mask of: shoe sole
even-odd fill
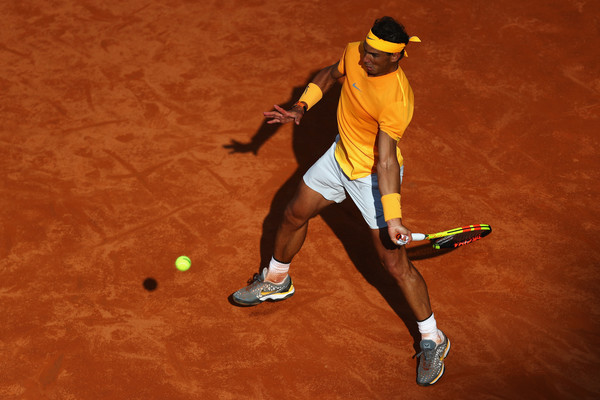
[[[234,302],[239,305],[246,306],[252,306],[260,304],[265,301],[276,302],[284,300],[292,296],[295,291],[294,287],[292,283],[289,289],[285,292],[277,293],[266,295],[260,298],[253,302],[246,302],[240,299],[232,298]]]
[[[418,384],[419,385],[424,387],[433,385],[434,384],[441,378],[445,371],[445,366],[446,365],[442,364],[442,368],[440,372],[431,382],[425,383],[421,383],[417,382]],[[448,344],[442,357],[441,358],[442,361],[446,358],[450,350],[451,344],[451,342],[449,338],[447,338],[448,342]]]

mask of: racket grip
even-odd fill
[[[406,245],[408,242],[408,240],[403,240],[401,234],[397,234],[396,237],[396,244],[400,246]]]
[[[411,235],[412,241],[420,241],[425,240],[427,236],[425,234],[419,233],[412,233]],[[407,241],[402,240],[400,235],[399,233],[396,237],[397,241],[397,244],[402,246],[403,245],[407,244]]]
[[[412,240],[415,241],[421,241],[426,239],[426,235],[421,233],[412,233]]]

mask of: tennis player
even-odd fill
[[[450,348],[450,340],[437,326],[424,279],[408,258],[405,246],[397,244],[396,237],[409,244],[411,231],[403,225],[400,193],[403,170],[403,160],[398,143],[412,118],[413,112],[413,91],[398,62],[406,55],[406,47],[409,42],[421,42],[417,37],[409,37],[402,25],[389,16],[377,20],[363,41],[349,43],[339,61],[319,71],[294,106],[289,111],[275,105],[275,110],[263,113],[270,123],[300,123],[303,117],[340,78],[345,77],[337,109],[338,135],[330,148],[305,174],[294,197],[287,207],[275,238],[274,253],[269,266],[256,276],[251,284],[235,292],[232,298],[237,304],[251,306],[267,300],[276,301],[286,299],[294,294],[294,286],[288,273],[292,259],[299,251],[305,239],[309,220],[330,204],[342,202],[348,194],[357,206],[372,232],[372,237],[381,262],[403,293],[416,318],[421,337],[417,383],[423,386],[433,385],[444,373],[444,360]]]

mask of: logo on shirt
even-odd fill
[[[359,91],[361,91],[361,90],[356,84],[356,83],[355,81],[352,85],[353,87]]]

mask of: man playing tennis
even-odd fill
[[[275,238],[274,253],[269,266],[248,286],[233,293],[233,300],[240,305],[256,305],[266,300],[283,300],[293,295],[294,287],[288,272],[291,260],[299,251],[306,236],[309,220],[330,204],[342,202],[348,193],[357,206],[371,230],[374,243],[382,264],[398,284],[416,318],[421,335],[417,384],[425,386],[434,384],[444,373],[444,360],[450,348],[450,341],[438,328],[433,314],[425,281],[408,258],[405,247],[396,243],[397,236],[405,243],[411,242],[411,231],[402,224],[400,192],[403,169],[403,160],[398,144],[413,115],[413,92],[398,62],[406,55],[405,48],[409,41],[418,43],[418,38],[408,36],[403,26],[390,17],[377,19],[364,41],[348,43],[340,61],[319,71],[295,105],[288,111],[276,105],[274,111],[264,113],[271,123],[300,122],[303,116],[339,78],[344,77],[337,113],[339,135],[328,151],[306,172],[296,194],[287,207]]]

